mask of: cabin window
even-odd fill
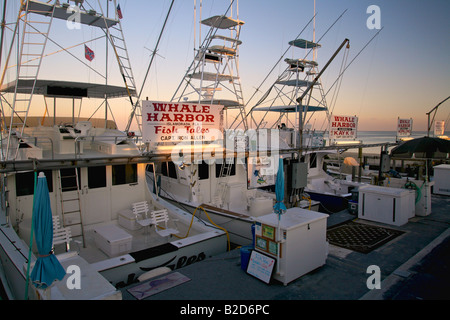
[[[199,180],[202,180],[209,179],[209,164],[204,161],[202,161],[198,166],[198,172]]]
[[[175,164],[171,161],[167,162],[163,162],[161,167],[161,171],[162,175],[167,176],[171,178],[177,179],[176,169]]]
[[[65,169],[60,169],[61,185],[61,187],[63,192],[70,191],[76,191],[81,184],[80,179],[80,168],[76,168],[77,172],[76,174],[75,168],[67,168]],[[77,180],[76,178],[78,175],[78,183],[77,185]]]
[[[135,164],[127,164],[125,165],[116,165],[112,166],[112,185],[117,185],[128,184],[137,183],[137,165]]]
[[[222,170],[222,176],[234,176],[236,173],[236,158],[232,158],[228,159],[223,159],[222,163],[217,163],[216,161],[216,178],[219,178]],[[223,170],[222,168],[223,165]]]
[[[309,168],[316,168],[317,166],[317,155],[314,153],[313,153],[309,155]]]
[[[100,167],[89,167],[87,168],[88,172],[88,187],[89,189],[100,188],[106,187],[106,169],[105,165]]]
[[[16,183],[16,196],[20,196],[33,195],[34,193],[34,172],[26,172],[24,173],[17,173],[15,177]],[[49,192],[53,192],[53,188],[52,171],[50,170],[45,170],[41,171],[37,171],[39,176],[39,172],[44,172],[47,179],[47,183]]]

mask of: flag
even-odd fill
[[[123,17],[120,6],[120,4],[118,4],[117,9],[117,14],[119,19],[122,19]]]
[[[85,45],[85,58],[90,61],[91,61],[95,58],[95,54],[94,53],[90,48]]]

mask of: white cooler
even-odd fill
[[[118,214],[118,224],[125,228],[132,231],[137,230],[142,228],[142,226],[136,222],[136,215],[131,211],[133,210],[126,209],[121,211]],[[141,215],[138,215],[139,219]]]
[[[255,237],[255,250],[265,254],[278,260],[273,273],[273,277],[277,280],[283,282],[284,285],[325,264],[328,253],[328,243],[326,237],[326,228],[328,215],[326,214],[294,207],[286,210],[279,221],[277,214],[273,213],[256,218]]]
[[[132,236],[122,229],[114,225],[103,225],[95,228],[94,231],[94,237],[96,245],[104,252],[110,257],[112,257],[127,253],[131,251],[132,241]]]
[[[450,165],[446,164],[442,164],[440,165],[432,167],[434,168],[434,180],[435,184],[433,189],[433,193],[435,194],[444,195],[450,195]]]
[[[358,214],[358,218],[378,222],[399,226],[406,224],[410,218],[414,217],[415,213],[415,191],[410,189],[406,189],[386,187],[368,185],[359,188]]]

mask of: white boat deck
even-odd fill
[[[143,228],[136,230],[130,230],[123,227],[112,222],[110,225],[114,225],[132,236],[131,249],[127,253],[134,252],[154,247],[174,241],[178,239],[176,236],[163,237],[157,234],[154,226],[150,226],[148,232]],[[78,251],[80,256],[88,262],[92,264],[107,260],[112,258],[98,247],[95,241],[94,232],[95,227],[89,227],[85,232],[85,237],[86,245],[83,247],[81,236],[74,237],[71,243],[71,250]],[[169,223],[169,228],[175,228],[179,230],[177,236],[182,237],[186,236],[187,232],[187,226],[178,222],[173,222]],[[200,233],[192,228],[189,232],[189,236],[191,236]],[[55,250],[63,250],[64,245],[60,248],[56,246]],[[62,251],[57,251],[58,253]]]

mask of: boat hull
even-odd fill
[[[213,232],[210,234],[200,235],[206,239],[190,243],[183,243],[178,240],[156,247],[128,254],[133,258],[134,262],[118,267],[99,271],[101,275],[111,282],[117,287],[121,287],[125,285],[129,285],[130,281],[135,282],[138,277],[146,272],[162,267],[167,267],[173,270],[182,268],[186,266],[203,260],[209,257],[222,253],[226,251],[226,235],[222,232]]]
[[[137,277],[147,272],[160,267],[167,267],[173,270],[178,269],[226,251],[226,234],[221,230],[204,233],[184,239],[176,240],[160,246],[129,253],[106,261],[102,261],[89,265],[89,269],[93,269],[93,272],[97,272],[117,289],[124,286],[137,281]],[[8,293],[8,299],[24,299],[26,292],[26,280],[27,248],[24,244],[18,248],[14,243],[24,243],[11,228],[2,226],[0,234],[0,254],[3,285]],[[44,295],[41,292],[30,286],[29,293],[29,298],[53,299]],[[59,288],[58,292],[63,292],[66,288],[71,274],[67,273],[65,278],[54,285]],[[85,297],[89,299],[99,297],[91,297],[87,291]],[[123,264],[117,264],[117,261],[127,261]],[[83,281],[80,289],[83,290]],[[83,275],[83,267],[80,271]]]
[[[328,213],[335,213],[344,210],[348,208],[348,202],[351,198],[351,194],[340,195],[336,195],[324,193],[315,192],[307,190],[307,192],[310,196],[312,200],[319,201],[321,209]]]

